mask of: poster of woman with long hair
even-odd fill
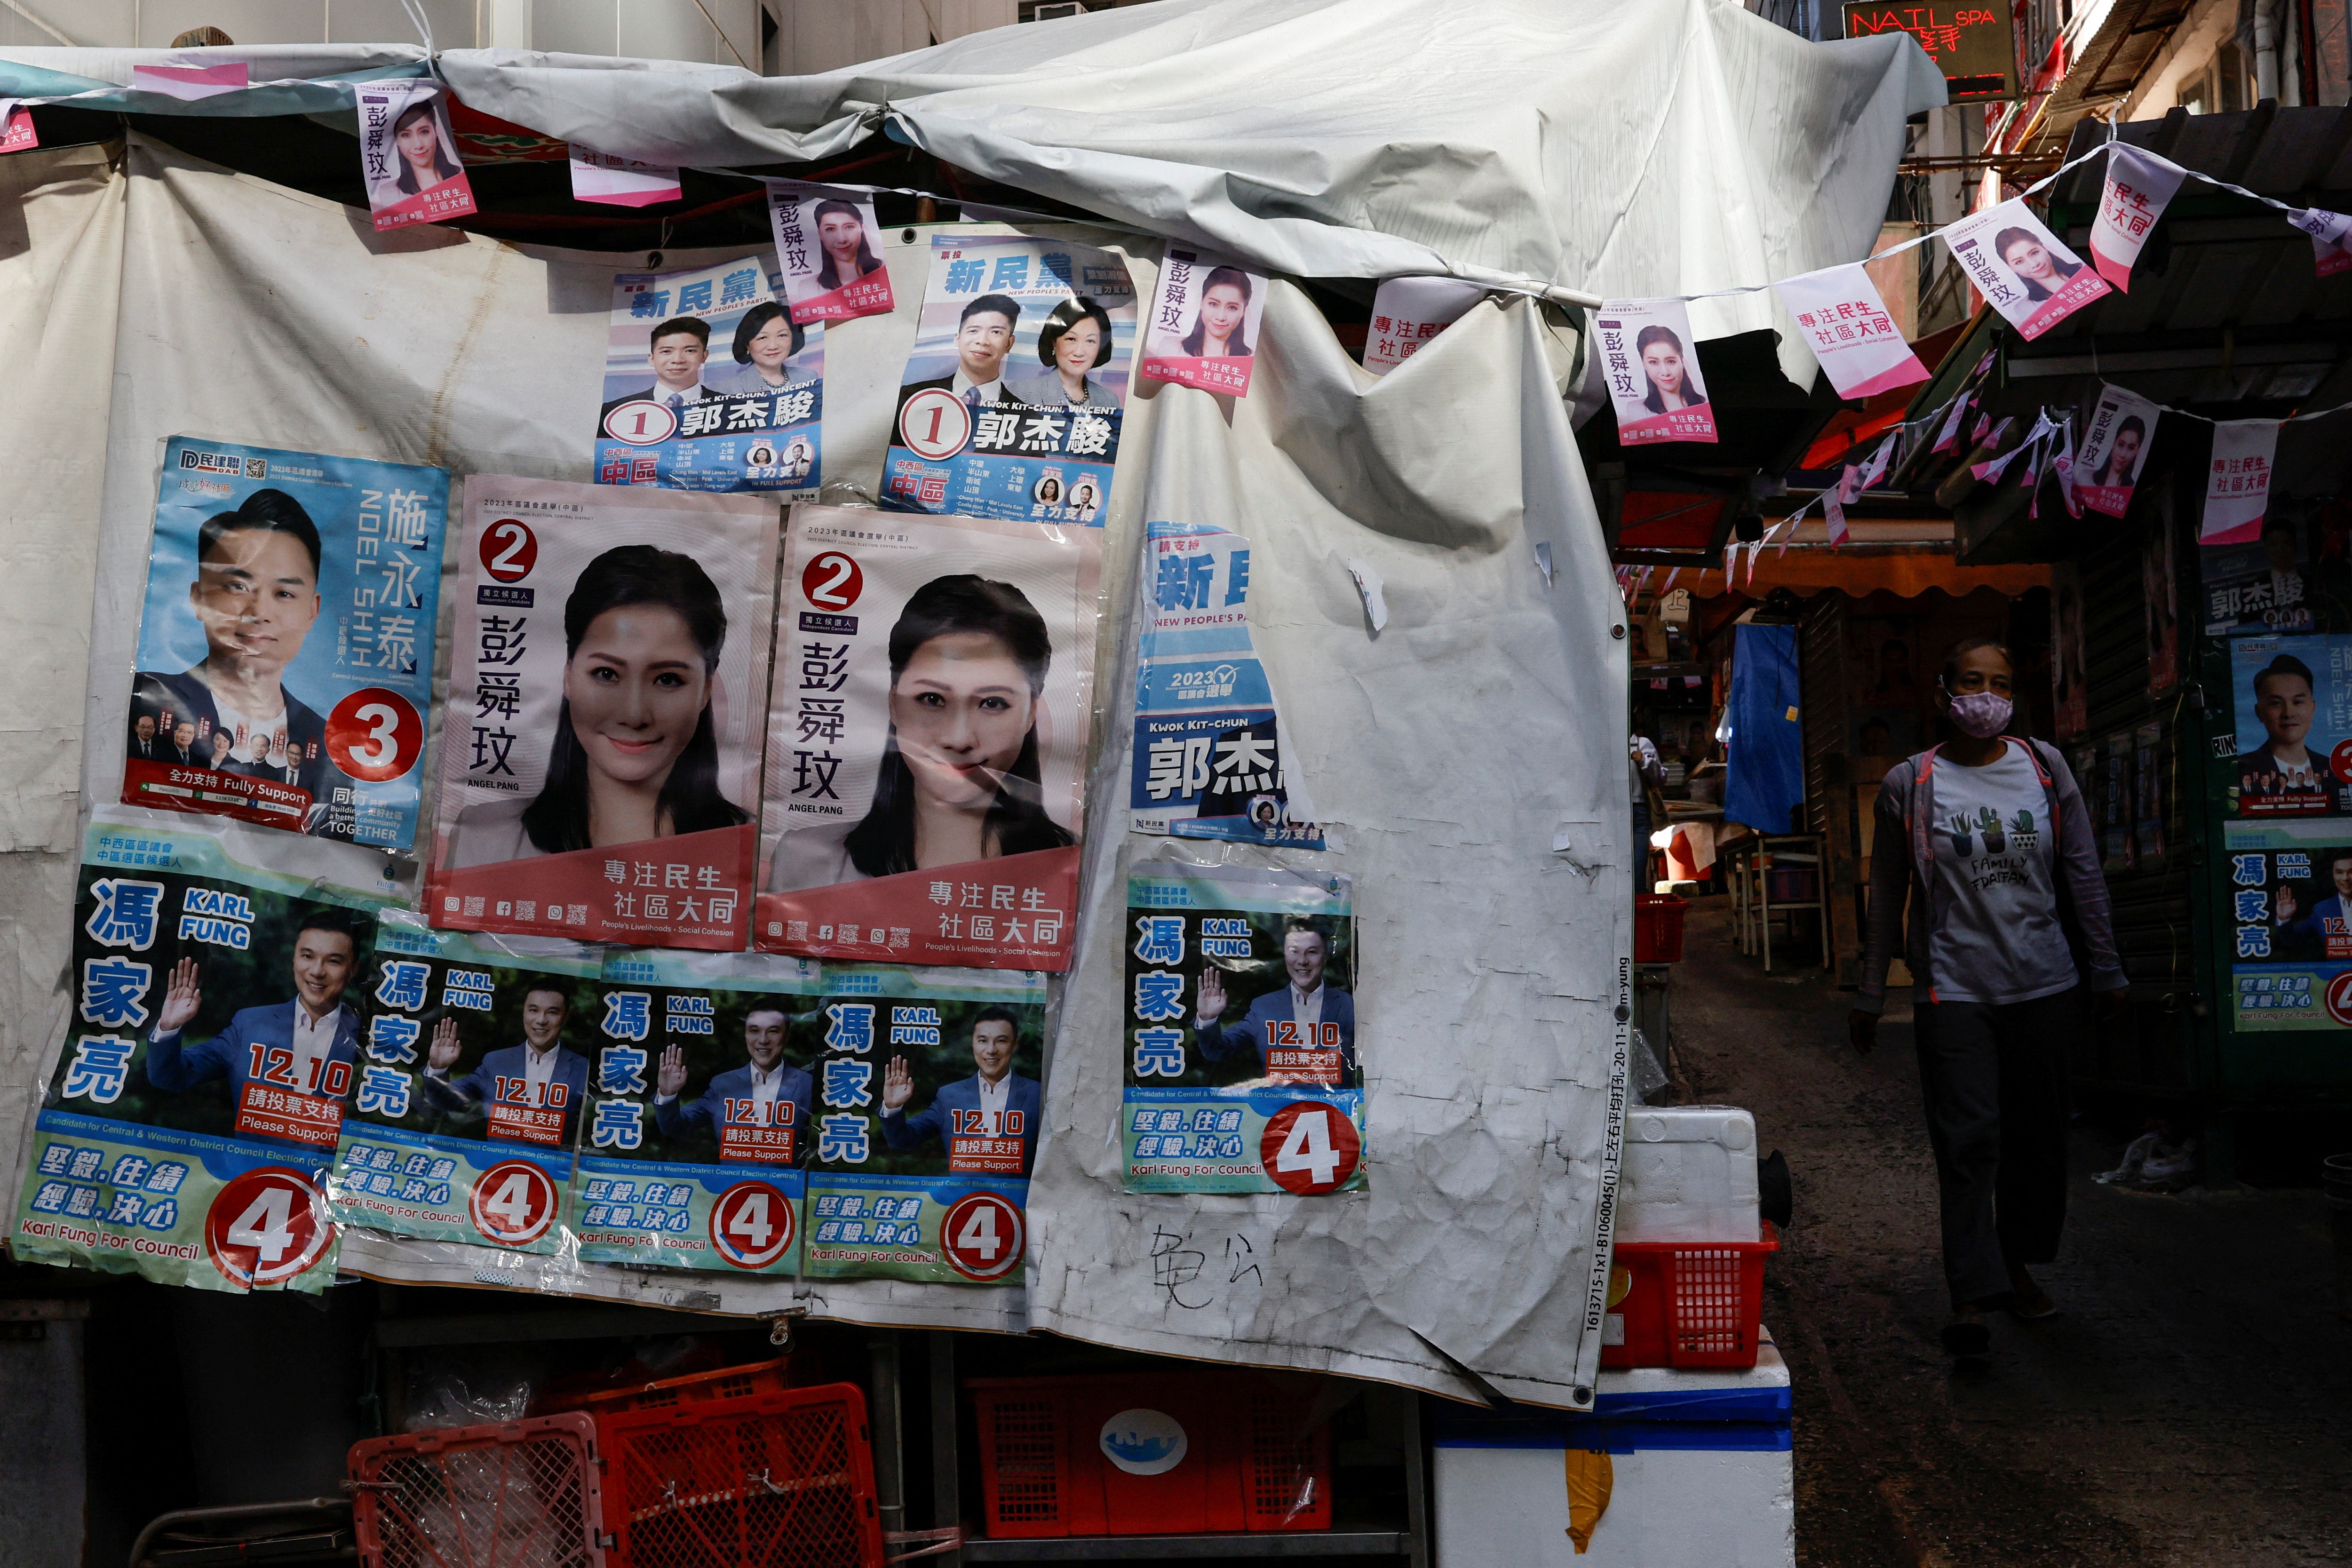
[[[436,830],[425,911],[436,927],[719,950],[742,947],[748,912],[760,755],[755,735],[768,675],[775,540],[773,502],[752,497],[567,484],[470,475],[459,605],[445,706]]]
[[[444,96],[435,81],[419,79],[361,83],[356,87],[363,173],[375,228],[380,231],[470,215],[478,211],[467,177],[458,157]]]
[[[769,209],[783,289],[794,321],[801,324],[892,312],[896,304],[870,194],[788,181],[768,181]]]
[[[876,523],[873,512],[803,505],[793,508],[779,613],[777,666],[772,688],[755,943],[763,950],[823,957],[1028,969],[1066,968],[1072,933],[1097,617],[1098,537],[1089,530],[956,517]]]

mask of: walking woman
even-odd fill
[[[2005,1308],[2022,1321],[2047,1317],[2058,1310],[2028,1271],[2054,1258],[2065,1209],[2068,1050],[2086,1028],[2086,987],[2105,1018],[2122,1016],[2126,981],[2114,949],[2107,894],[2086,809],[2075,781],[2054,747],[2007,735],[2013,710],[2013,669],[2007,649],[1990,637],[1962,640],[1946,655],[1937,696],[1950,737],[1887,773],[1876,803],[1864,969],[1849,1031],[1857,1052],[1872,1050],[1899,926],[1914,987],[1916,1043],[1929,1135],[1937,1170],[1944,1268],[1955,1316],[1941,1336],[1954,1356],[1982,1355],[1990,1346],[1985,1313]]]

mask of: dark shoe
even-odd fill
[[[2035,1321],[2058,1314],[2059,1307],[2032,1279],[2023,1266],[2012,1264],[2009,1268],[2013,1289],[2007,1309],[2019,1321]]]
[[[1940,1339],[1947,1352],[1956,1358],[1982,1357],[1990,1352],[1990,1331],[1980,1314],[1971,1310],[1965,1310],[1940,1331]]]

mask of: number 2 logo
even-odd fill
[[[862,592],[863,583],[862,571],[854,558],[839,552],[825,552],[811,560],[801,577],[803,595],[811,605],[826,611],[845,611],[856,604]]]
[[[518,519],[494,521],[484,531],[479,547],[479,557],[485,572],[500,583],[514,583],[528,575],[536,563],[537,544],[531,530]]]

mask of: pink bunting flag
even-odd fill
[[[2152,229],[2182,183],[2186,171],[2147,152],[2116,143],[2109,146],[2103,195],[2090,231],[2089,247],[2096,271],[2118,289],[2128,291],[2130,273]]]

